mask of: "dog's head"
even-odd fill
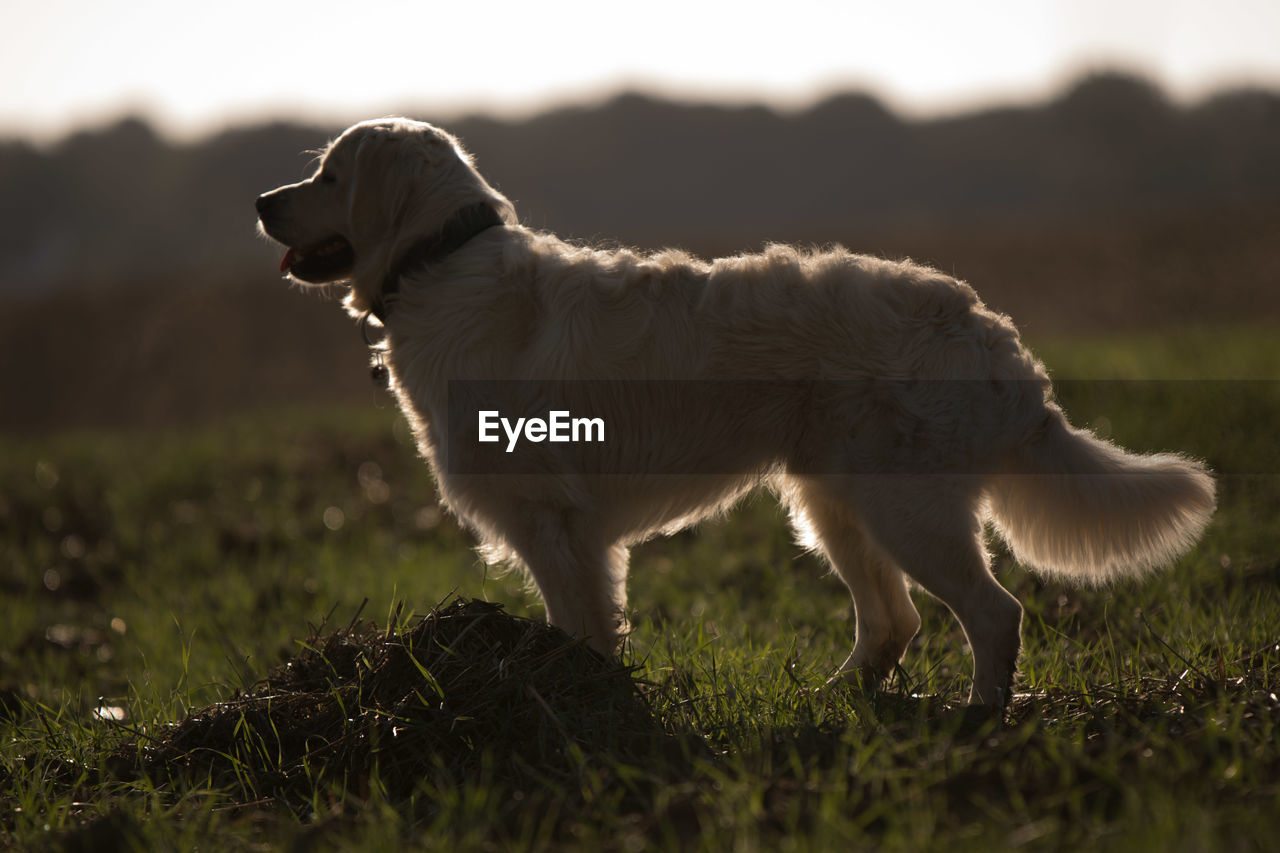
[[[455,138],[432,125],[398,118],[366,121],[349,128],[325,149],[311,178],[264,193],[255,201],[263,234],[287,247],[280,270],[303,284],[351,283],[353,289],[347,305],[355,312],[369,310],[383,279],[412,244],[438,231],[449,217],[461,209],[478,202],[489,202],[506,222],[514,224],[517,218],[509,201],[485,182]]]

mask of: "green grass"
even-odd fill
[[[452,593],[502,602],[515,615],[542,615],[520,578],[487,574],[452,521],[439,515],[430,479],[394,411],[292,412],[236,419],[191,432],[63,434],[37,441],[8,440],[0,453],[0,735],[0,843],[146,849],[400,848],[774,849],[987,849],[1011,847],[1182,850],[1266,848],[1280,832],[1280,465],[1273,434],[1280,408],[1280,345],[1273,330],[1244,328],[1116,340],[1047,342],[1038,348],[1057,377],[1117,381],[1061,384],[1073,421],[1098,426],[1129,447],[1191,451],[1222,472],[1220,513],[1201,544],[1168,572],[1143,582],[1085,591],[1039,580],[998,554],[999,577],[1027,607],[1016,699],[1004,728],[973,721],[958,707],[968,690],[969,662],[959,628],[945,608],[916,592],[925,625],[888,688],[876,695],[823,689],[824,679],[849,651],[853,630],[848,594],[818,561],[797,551],[770,500],[753,499],[724,521],[635,549],[630,589],[634,632],[630,650],[665,738],[648,760],[602,751],[571,756],[572,774],[511,773],[500,755],[482,756],[470,776],[427,771],[412,797],[391,797],[375,783],[353,791],[317,785],[308,808],[288,807],[253,786],[179,784],[118,772],[118,750],[154,738],[197,708],[231,699],[301,648],[316,626],[344,627],[358,611],[386,625],[399,601],[422,612]]]

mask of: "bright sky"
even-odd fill
[[[1084,70],[1119,68],[1149,74],[1178,97],[1195,97],[1225,85],[1253,82],[1280,88],[1280,1],[1267,0],[769,0],[699,3],[694,0],[564,0],[509,2],[502,0],[315,0],[306,4],[243,0],[191,3],[182,0],[43,0],[6,4],[0,45],[0,136],[55,137],[72,127],[100,123],[128,111],[145,113],[174,133],[187,137],[238,122],[271,118],[308,118],[342,122],[392,112],[436,116],[483,111],[522,115],[550,104],[591,100],[625,87],[692,99],[714,98],[798,106],[839,88],[865,88],[915,115],[952,112],[984,103],[1042,97]]]

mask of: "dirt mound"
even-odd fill
[[[364,622],[309,641],[303,652],[274,670],[248,693],[197,711],[139,749],[140,768],[160,783],[227,786],[251,798],[271,797],[303,807],[317,790],[333,788],[360,793],[377,783],[392,797],[407,797],[421,779],[443,773],[458,781],[484,770],[499,776],[553,779],[596,755],[636,760],[663,735],[630,669],[603,657],[557,629],[505,613],[499,604],[455,599],[397,633]]]

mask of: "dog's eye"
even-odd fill
[[[325,170],[321,172],[319,176],[320,183],[329,184],[333,184],[337,182],[337,177],[333,172]]]

